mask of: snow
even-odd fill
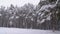
[[[53,4],[53,5],[48,4],[50,5],[46,5],[42,6],[40,10],[39,11],[47,10],[49,8],[53,8],[57,5]]]
[[[20,16],[16,16],[16,19],[20,18],[18,17]]]
[[[42,17],[45,13],[42,13],[41,16]]]
[[[8,28],[0,27],[0,34],[60,34],[60,31],[56,31],[54,32],[51,30],[44,30],[32,29],[28,29],[16,28]]]
[[[50,20],[50,16],[49,17],[48,15],[47,20]]]
[[[33,21],[33,18],[30,19]]]
[[[36,16],[35,15],[34,12],[32,15]]]
[[[58,11],[56,11],[56,14],[58,14]]]
[[[8,19],[13,19],[15,17],[13,16],[12,16]]]
[[[55,4],[47,4],[47,5],[44,5],[40,8],[40,10],[35,13],[39,13],[38,15],[40,15],[41,17],[43,17],[45,13],[45,12],[50,12],[51,9],[54,9],[54,7],[56,7],[57,6],[59,0],[57,0]],[[46,15],[45,17],[48,17],[46,19],[42,19],[40,23],[43,23],[45,20],[50,20],[51,18],[50,18],[51,13],[48,14],[48,15]],[[44,1],[44,0],[41,0],[41,1]],[[56,12],[57,14],[58,12]],[[39,13],[39,12],[41,12]],[[41,13],[41,15],[40,14]],[[43,11],[43,12],[42,11]],[[38,22],[39,22],[39,21]]]
[[[59,0],[57,0],[56,3],[57,5],[59,1]]]
[[[41,23],[45,22],[45,19],[41,19],[43,20],[39,23]]]
[[[29,17],[24,17],[27,18]]]
[[[41,13],[38,13],[39,16]]]
[[[44,5],[43,5],[37,13],[40,11],[48,10],[49,8],[53,9],[53,8],[57,6],[55,5],[57,5],[59,0],[57,0],[56,3],[51,5],[52,4]]]

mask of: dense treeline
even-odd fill
[[[60,13],[59,11],[60,11],[60,9],[59,9],[59,3],[57,7],[55,7],[55,9],[54,8],[52,9],[49,7],[48,10],[45,10],[45,9],[43,11],[41,7],[47,7],[43,5],[47,5],[51,3],[51,6],[52,4],[55,4],[50,2],[52,2],[54,1],[56,3],[56,0],[55,1],[54,0],[49,2],[48,1],[40,1],[40,3],[37,6],[34,6],[33,4],[30,4],[30,3],[26,4],[24,6],[21,7],[18,7],[18,6],[14,6],[11,4],[11,6],[6,8],[4,6],[1,6],[1,8],[0,8],[0,27],[32,28],[32,29],[53,29],[53,27],[55,27],[58,31],[60,27],[60,23],[59,24],[60,16],[59,16],[60,14],[59,14]],[[59,13],[57,14],[58,17],[57,17],[58,19],[55,19],[56,18],[56,15],[54,15],[55,17],[52,17],[53,16],[53,11],[56,11],[59,12]],[[55,20],[58,21],[58,23],[52,23],[52,22],[55,22]],[[57,10],[55,10],[57,8]],[[54,24],[55,26],[53,26]],[[41,10],[40,10],[41,9]],[[40,11],[39,10],[40,10]],[[56,13],[55,13],[56,14]],[[56,24],[56,25],[55,24]]]

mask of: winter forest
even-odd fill
[[[7,27],[11,28],[9,27],[18,28],[24,28],[33,29],[37,29],[50,30],[60,30],[60,0],[40,0],[40,1],[37,6],[34,5],[30,3],[26,4],[25,5],[21,7],[15,6],[12,4],[11,3],[10,7],[4,8],[6,7],[2,6],[0,8],[0,27]]]

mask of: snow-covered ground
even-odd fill
[[[28,29],[16,28],[4,28],[0,27],[0,34],[60,34],[60,31],[51,32],[53,31],[51,30],[41,30],[35,29],[37,30],[33,29]]]

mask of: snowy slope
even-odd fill
[[[60,31],[51,32],[53,31],[51,30],[41,30],[29,29],[23,29],[19,28],[21,29],[17,28],[4,28],[0,27],[0,34],[60,34]]]

